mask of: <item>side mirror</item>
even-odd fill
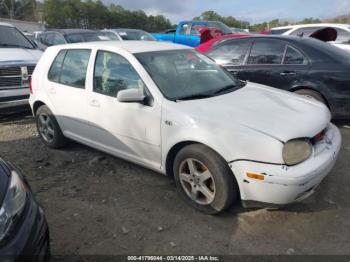
[[[118,92],[117,96],[117,100],[120,102],[124,102],[128,103],[137,102],[137,103],[144,102],[146,97],[139,89],[126,89]]]

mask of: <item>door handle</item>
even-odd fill
[[[283,76],[294,76],[297,74],[294,72],[281,72],[280,75]]]
[[[96,108],[100,107],[100,103],[96,100],[92,100],[91,102],[90,100],[90,106],[94,107],[98,107]]]
[[[50,88],[49,91],[50,94],[56,94],[56,92],[54,88]]]

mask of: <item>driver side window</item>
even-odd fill
[[[93,90],[94,92],[113,97],[117,97],[118,92],[122,90],[129,89],[139,89],[143,94],[145,91],[145,85],[141,78],[130,63],[126,59],[121,56],[117,54],[105,51],[98,51],[96,58],[94,73],[94,85]]]

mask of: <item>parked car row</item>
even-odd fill
[[[189,47],[201,44],[204,33],[197,26],[226,26],[212,22],[191,21],[180,23],[174,35],[167,39],[162,35],[152,35],[140,30],[120,29],[99,31],[70,29],[38,33],[34,39],[48,47],[43,55],[38,49],[38,44],[9,24],[0,24],[1,61],[0,66],[0,107],[21,105],[30,96],[29,100],[40,138],[50,148],[63,148],[70,139],[173,177],[180,196],[191,206],[207,214],[217,214],[227,209],[240,199],[245,207],[258,206],[278,207],[305,199],[312,194],[335,164],[342,143],[339,129],[331,123],[331,118],[348,118],[350,107],[349,77],[350,53],[318,40],[305,37],[232,34],[223,27],[225,33],[198,46],[197,51]],[[8,162],[0,161],[0,255],[19,254],[40,256],[44,261],[48,259],[49,249],[48,231],[44,215],[32,197],[28,185],[18,170]],[[156,37],[168,41],[185,43],[185,45],[157,41]]]

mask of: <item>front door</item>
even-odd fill
[[[160,169],[161,157],[161,136],[160,132],[161,114],[161,105],[153,102],[151,97],[147,103],[131,103],[119,102],[117,99],[118,92],[125,89],[138,89],[149,97],[151,96],[144,82],[129,61],[121,55],[107,51],[99,50],[96,55],[92,89],[88,96],[88,110],[89,118],[92,130],[91,135],[92,142],[98,147],[105,151],[132,161],[154,167],[156,169]]]

